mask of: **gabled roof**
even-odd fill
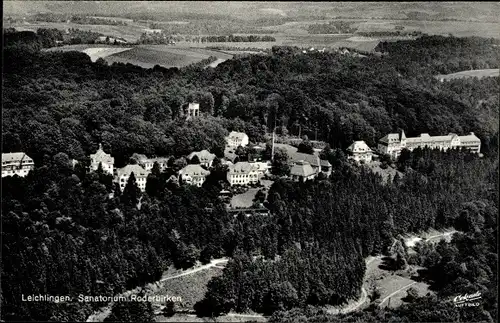
[[[135,177],[138,178],[147,177],[149,173],[148,171],[147,171],[139,165],[128,165],[122,168],[118,169],[117,170],[117,174],[118,178],[119,178],[124,175],[129,176],[133,172]]]
[[[372,151],[368,145],[363,141],[354,141],[346,150],[352,153],[361,152],[372,152]]]
[[[330,167],[333,165],[327,160],[320,160],[320,163],[321,167]]]
[[[392,142],[395,141],[399,141],[399,134],[395,133],[390,133],[392,134],[389,134],[380,139],[379,142],[386,143]]]
[[[307,177],[315,174],[316,173],[308,162],[303,161],[299,161],[291,168],[290,173],[290,175],[295,176],[300,176]]]
[[[216,157],[215,154],[213,154],[206,150],[204,150],[197,152],[193,152],[188,155],[188,159],[192,159],[195,155],[199,157],[200,162],[204,163],[205,162],[209,162],[213,160]]]
[[[296,163],[300,161],[304,161],[309,163],[312,166],[316,167],[320,167],[321,164],[320,159],[317,155],[308,154],[296,152],[290,155],[290,157],[292,163]]]
[[[241,132],[231,131],[228,137],[234,139],[244,140],[242,139],[248,136],[245,133]]]
[[[2,162],[18,162],[24,160],[22,159],[27,159],[31,160],[32,159],[23,152],[16,152],[14,153],[2,153]]]
[[[248,162],[237,162],[236,164],[229,166],[229,174],[247,174],[251,172],[252,171],[258,171],[259,167],[256,165],[252,164]]]
[[[200,165],[196,164],[190,164],[188,165],[182,169],[181,169],[179,173],[183,175],[190,176],[205,176],[209,174],[210,174],[210,172],[202,168]]]
[[[112,164],[114,163],[114,159],[111,155],[104,152],[101,144],[99,144],[99,148],[95,154],[91,154],[90,157],[93,161],[98,162],[102,162]]]

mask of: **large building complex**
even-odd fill
[[[230,185],[244,185],[255,184],[259,181],[261,176],[261,172],[258,165],[253,163],[245,162],[239,162],[230,166],[227,175],[227,179]]]
[[[147,177],[150,172],[147,171],[139,165],[128,165],[122,168],[117,169],[117,174],[116,179],[118,182],[121,190],[123,191],[126,186],[130,176],[133,172],[136,180],[136,184],[139,189],[144,192],[146,187]]]
[[[11,176],[17,175],[21,177],[25,177],[34,167],[34,163],[32,159],[23,152],[16,152],[14,153],[2,153],[2,177]]]
[[[99,144],[99,148],[95,154],[90,154],[91,163],[90,167],[92,171],[96,171],[101,163],[102,167],[102,168],[104,172],[108,172],[109,174],[113,174],[114,168],[114,158],[110,155],[104,152],[102,148],[102,144]]]
[[[452,148],[464,148],[476,153],[480,153],[481,140],[472,132],[468,135],[462,136],[453,133],[443,136],[431,136],[426,133],[422,134],[418,137],[407,137],[402,130],[401,135],[394,133],[389,134],[380,139],[378,145],[378,151],[382,154],[387,154],[394,158],[398,157],[402,149],[406,148],[410,151],[418,147],[422,148],[427,147],[429,148],[446,150]]]

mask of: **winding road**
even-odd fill
[[[361,289],[361,295],[359,299],[352,303],[342,308],[331,308],[327,309],[327,313],[333,315],[349,313],[360,309],[368,300],[368,294],[366,290],[368,281],[366,279],[370,271],[370,265],[376,260],[380,260],[385,256],[380,255],[375,257],[371,256],[365,259],[367,268],[363,285]],[[196,273],[213,267],[218,268],[224,268],[220,265],[227,263],[229,259],[227,258],[219,258],[211,261],[210,263],[193,268],[172,276],[164,277],[158,281],[151,284],[158,284],[162,282]],[[110,314],[113,303],[111,303],[100,309],[88,317],[87,322],[100,322]],[[227,316],[255,319],[266,319],[266,317],[260,314],[250,314],[228,313]],[[408,288],[417,282],[413,282],[393,292],[379,302],[379,308],[389,299],[398,293]],[[443,237],[449,236],[456,232],[455,230],[427,237],[424,241],[428,241]],[[139,290],[137,287],[136,289],[127,291],[119,295],[127,296]],[[197,316],[192,314],[186,314],[189,316]],[[393,245],[396,243],[396,240]]]

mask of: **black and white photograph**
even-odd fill
[[[498,322],[499,109],[500,105],[500,2],[191,1],[29,1],[3,1],[2,66],[2,130],[0,322],[174,322],[363,323]]]

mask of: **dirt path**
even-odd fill
[[[413,282],[397,290],[386,297],[380,302],[379,307],[382,307],[382,304],[389,299],[398,293],[405,290],[411,286],[417,283],[418,282]]]
[[[223,263],[227,263],[228,259],[226,258],[216,259],[212,260],[209,264],[203,265],[195,268],[189,269],[179,274],[171,276],[165,277],[151,284],[158,284],[165,281],[185,276],[189,275],[205,270],[209,269]],[[87,318],[86,322],[101,322],[111,313],[111,309],[113,304],[113,301],[106,306],[101,308],[92,314]],[[119,295],[119,296],[123,296],[127,297],[134,293],[138,292],[141,288],[139,287],[132,290],[129,290]]]

